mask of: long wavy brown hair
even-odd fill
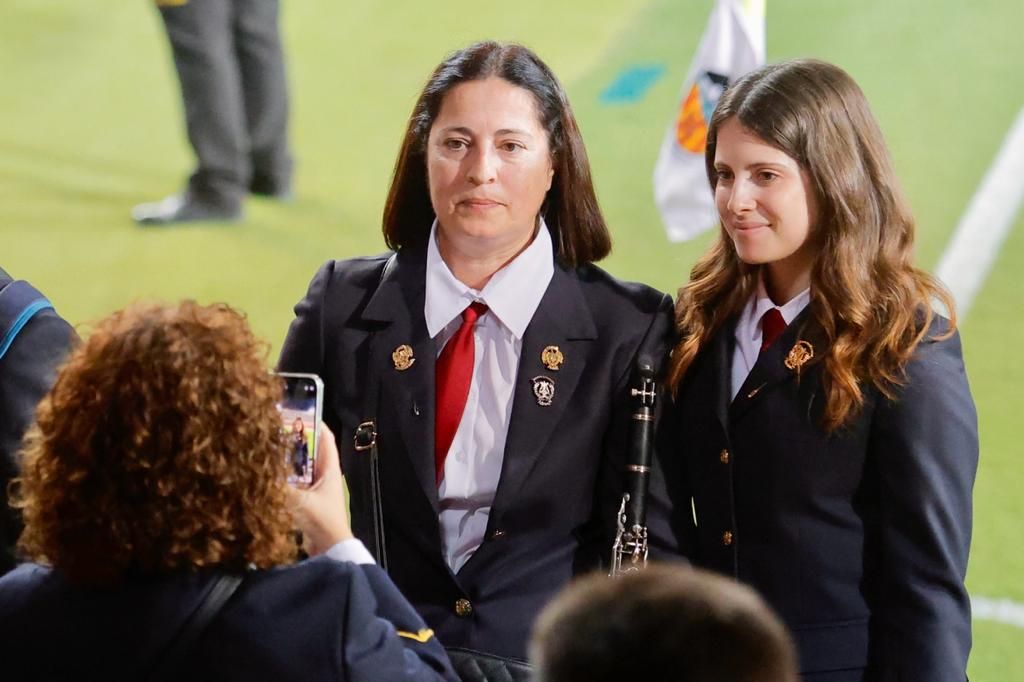
[[[911,265],[915,223],[892,166],[885,140],[860,88],[848,74],[837,66],[816,60],[798,59],[758,68],[729,88],[718,103],[709,125],[705,161],[712,190],[716,187],[715,159],[718,130],[733,117],[757,137],[791,156],[810,177],[819,212],[809,236],[817,254],[812,268],[810,314],[824,333],[827,347],[821,357],[826,401],[822,424],[829,432],[843,425],[864,406],[864,387],[872,384],[890,399],[903,379],[906,364],[933,321],[932,300],[941,302],[952,317],[942,335],[952,334],[956,327],[953,299],[937,279]],[[738,315],[756,287],[761,267],[743,264],[722,225],[717,240],[693,268],[689,283],[679,290],[676,313],[680,340],[673,353],[668,384],[676,389],[693,362],[726,321]]]
[[[189,300],[176,305],[135,304],[101,321],[60,371],[54,385],[37,410],[37,424],[29,431],[22,472],[11,490],[26,524],[18,545],[31,559],[51,565],[75,584],[109,584],[132,574],[148,575],[209,567],[240,571],[250,564],[263,568],[292,561],[296,553],[287,503],[286,468],[280,422],[275,406],[281,387],[265,367],[266,345],[254,337],[244,317],[226,305],[203,306]]]

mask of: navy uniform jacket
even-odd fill
[[[32,422],[37,404],[52,385],[56,368],[63,360],[77,337],[69,324],[50,307],[33,315],[18,334],[0,361],[0,576],[15,566],[14,545],[20,533],[21,525],[18,515],[8,507],[7,483],[20,472],[19,453],[25,431]],[[0,269],[0,288],[12,280],[6,272]]]
[[[524,336],[501,475],[483,543],[455,576],[443,559],[434,468],[435,362],[438,351],[424,323],[425,248],[402,250],[389,261],[389,255],[325,264],[312,281],[307,296],[299,303],[278,364],[281,371],[314,372],[325,379],[324,420],[338,436],[342,467],[349,478],[354,533],[370,545],[373,538],[365,454],[352,450],[353,429],[376,411],[389,574],[446,645],[523,659],[532,622],[545,603],[576,574],[610,557],[614,519],[623,490],[621,475],[630,420],[627,392],[637,354],[643,347],[656,361],[663,357],[671,335],[671,304],[669,298],[643,285],[622,283],[592,265],[569,270],[556,264],[552,280]],[[649,525],[656,545],[672,550],[663,482],[655,475]],[[551,406],[541,406],[534,394],[532,378],[547,376],[556,386]],[[559,346],[565,361],[555,372],[544,367],[540,354],[548,345]],[[413,348],[414,363],[403,371],[397,369],[391,353],[402,344]],[[377,406],[366,406],[368,397],[379,391]]]
[[[731,400],[730,369],[734,346],[733,324],[726,324],[691,367],[678,392],[674,422],[685,471],[672,473],[677,506],[688,507],[692,495],[698,538],[691,557],[696,564],[734,576],[756,588],[780,614],[794,634],[803,673],[814,680],[963,681],[971,642],[970,604],[964,585],[972,523],[972,489],[978,461],[977,417],[966,379],[958,334],[941,341],[926,339],[916,350],[895,401],[869,387],[863,411],[846,427],[830,436],[819,426],[824,404],[820,365],[810,361],[797,372],[786,368],[784,360],[799,339],[810,340],[819,359],[824,349],[807,309],[759,359],[735,399]],[[938,319],[929,333],[933,336],[943,330],[946,320]]]
[[[204,632],[181,679],[251,682],[326,680],[357,682],[421,682],[458,681],[439,643],[427,631],[423,622],[377,566],[357,566],[323,557],[290,566],[250,573]],[[86,589],[71,587],[58,573],[34,564],[25,564],[0,580],[0,653],[5,681],[72,680],[134,681],[147,679],[162,651],[211,586],[212,574],[191,573],[132,580],[114,589]]]

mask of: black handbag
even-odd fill
[[[532,670],[527,662],[519,659],[511,658],[505,658],[469,649],[454,647],[447,647],[446,651],[452,664],[453,668],[463,682],[529,682],[533,679]]]

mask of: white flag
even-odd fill
[[[716,224],[717,216],[711,191],[708,184],[704,160],[707,126],[719,98],[727,86],[749,71],[765,63],[765,0],[717,0],[684,85],[676,118],[666,131],[653,177],[655,201],[660,212],[670,241],[682,241],[693,238]]]

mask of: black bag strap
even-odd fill
[[[40,292],[27,282],[23,280],[15,280],[3,285],[0,281],[0,359],[4,356],[11,346],[19,333],[35,314],[45,309],[54,308],[49,300]]]
[[[181,678],[179,672],[183,665],[188,662],[199,639],[243,581],[244,576],[228,574],[217,577],[195,611],[165,648],[153,673],[149,678],[150,682],[164,682]]]
[[[502,657],[487,653],[459,647],[445,647],[446,652],[456,673],[463,682],[529,682],[533,679],[532,668],[526,661],[519,659]]]
[[[371,336],[368,344],[369,352],[366,368],[367,379],[364,383],[366,387],[362,421],[355,430],[353,438],[355,451],[366,454],[369,459],[369,481],[371,508],[373,527],[373,553],[378,564],[383,570],[388,571],[388,564],[383,513],[376,417],[379,402],[380,380],[374,373],[376,365],[375,345]],[[382,269],[379,285],[393,267],[397,258],[396,254],[389,258]]]
[[[369,488],[373,527],[373,554],[379,566],[386,571],[388,570],[383,514],[379,459],[379,453],[377,445],[377,426],[375,417],[379,394],[379,380],[371,377],[367,383],[362,421],[357,427],[353,435],[354,449],[357,453],[361,453],[369,459]],[[371,341],[367,369],[367,374],[371,374],[374,366],[374,356],[373,345]]]

